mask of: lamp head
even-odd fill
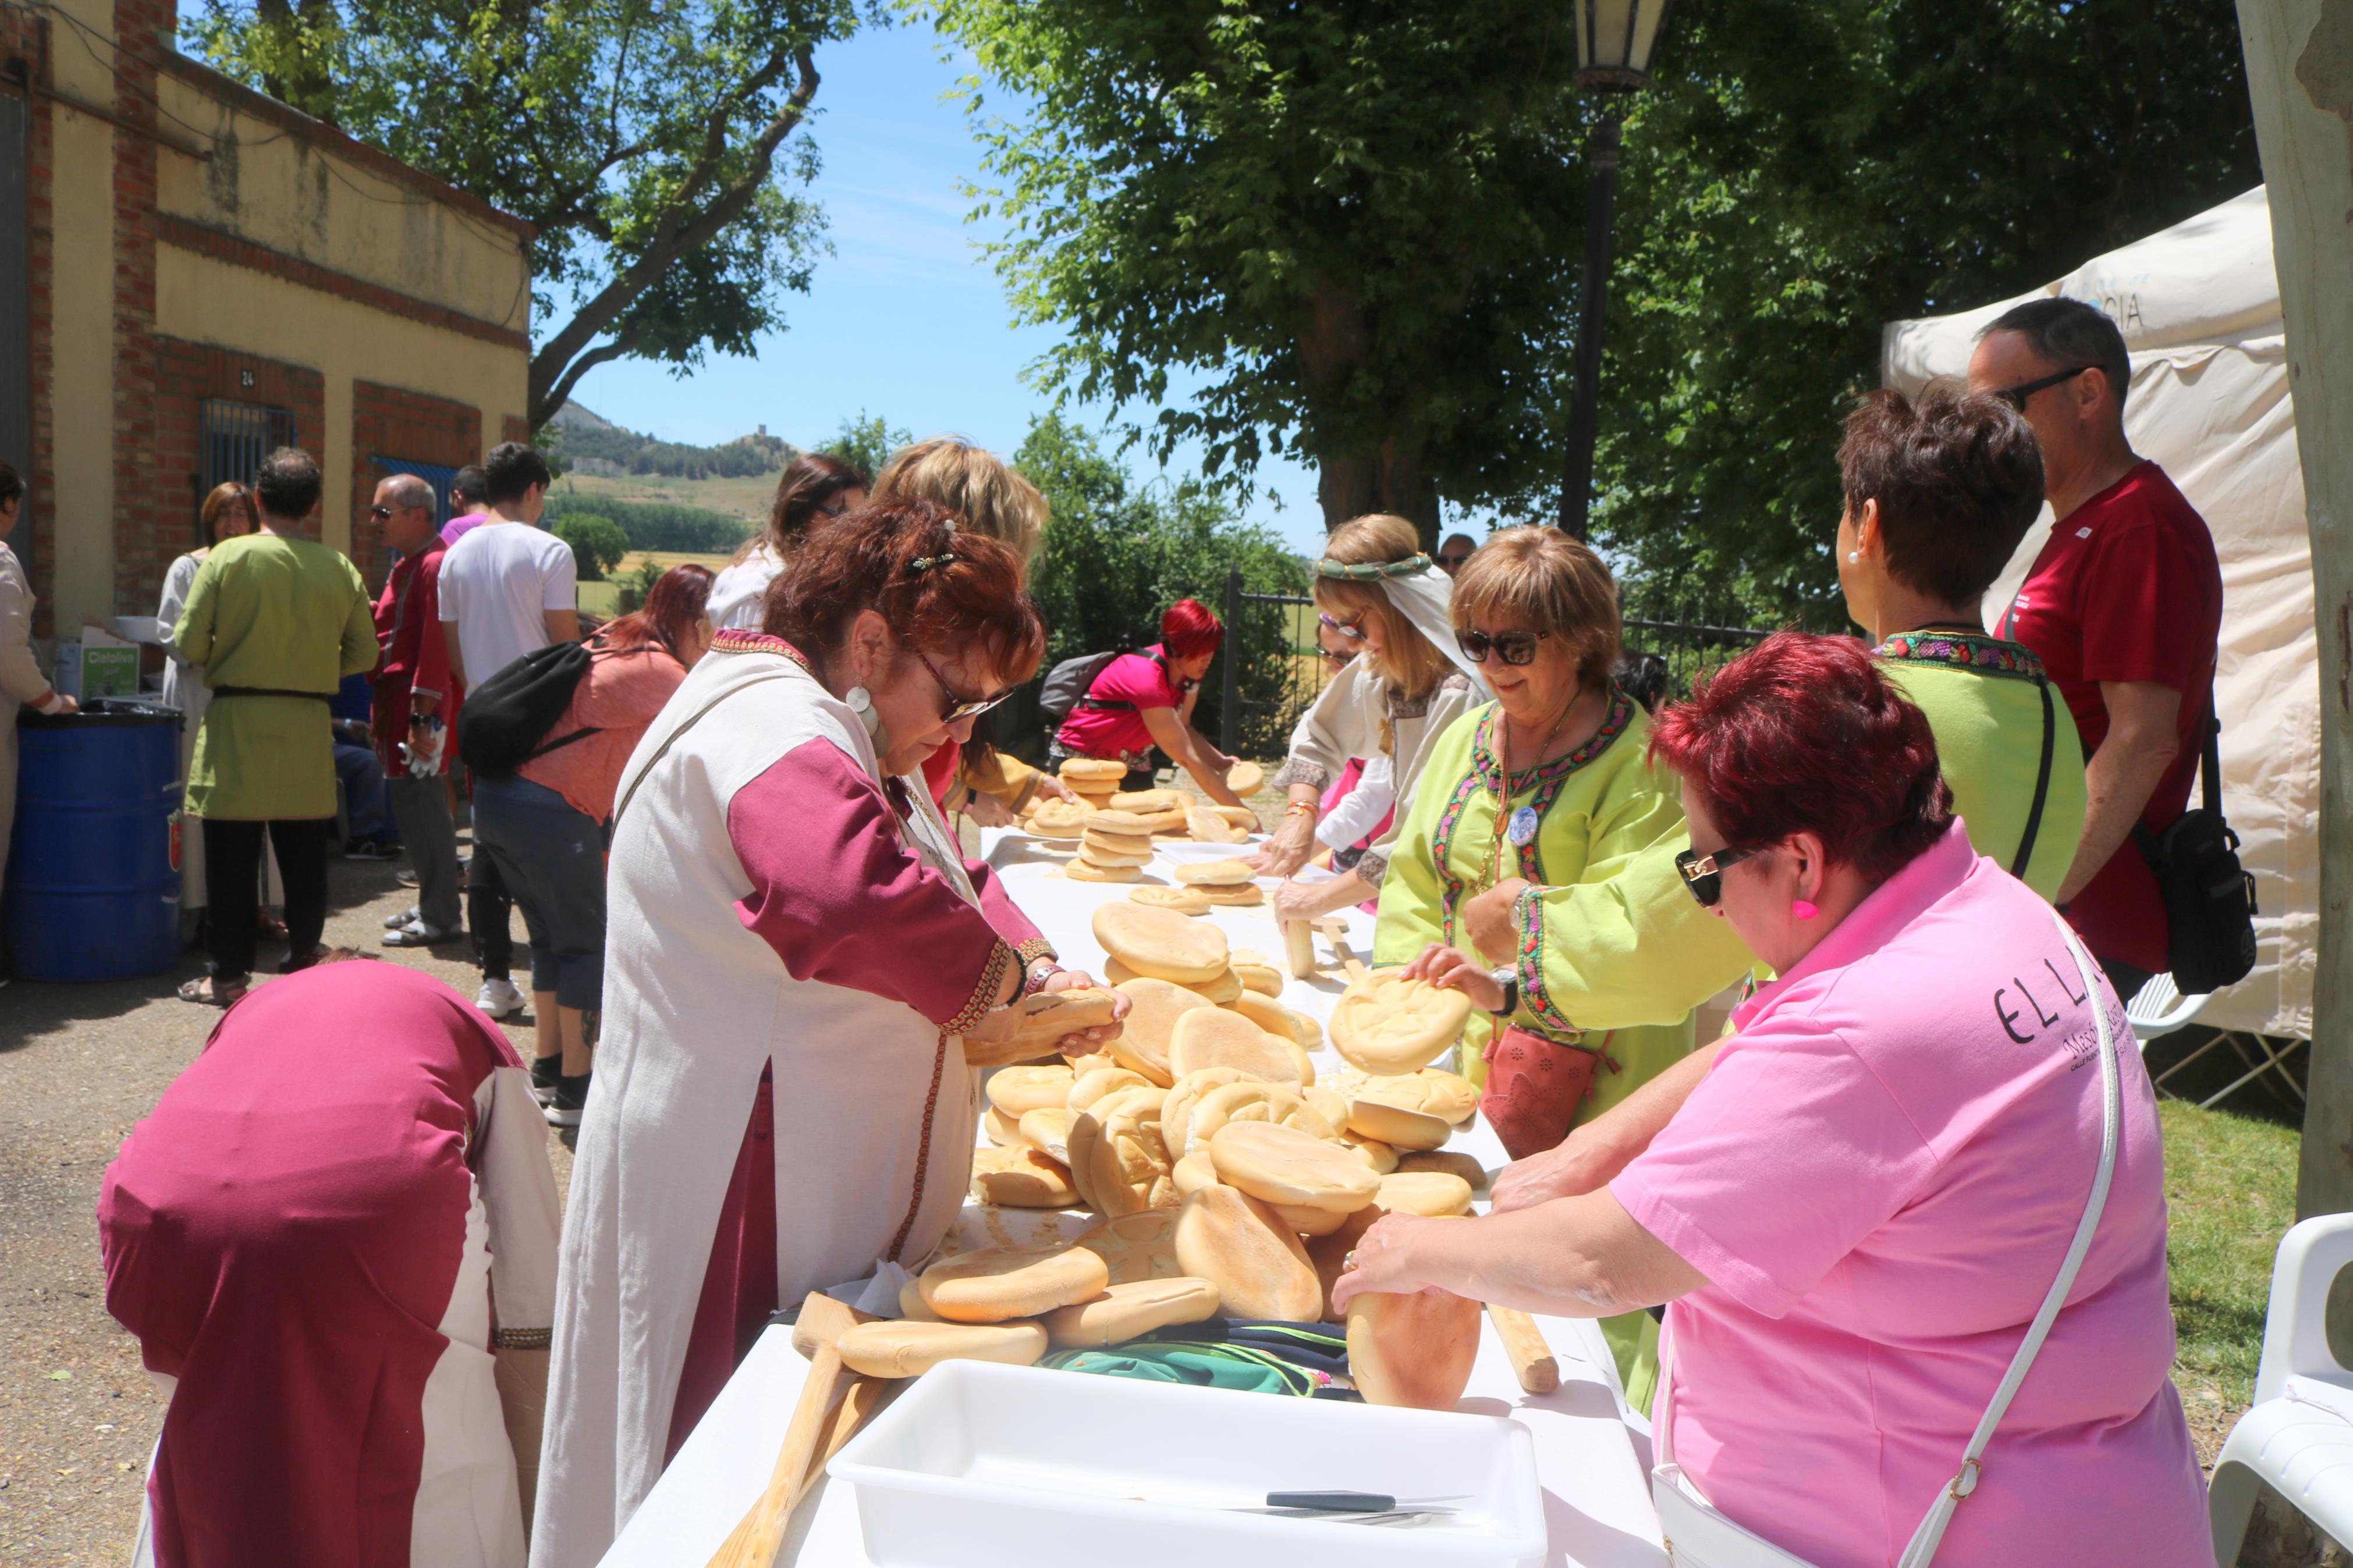
[[[1612,91],[1638,91],[1651,85],[1651,60],[1670,0],[1575,0],[1574,14],[1579,58],[1578,85],[1584,89]]]

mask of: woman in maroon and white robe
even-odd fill
[[[645,736],[624,774],[608,869],[608,956],[597,1066],[582,1128],[565,1233],[539,1522],[532,1561],[541,1568],[584,1568],[601,1558],[776,1306],[869,1274],[884,1259],[916,1266],[935,1247],[962,1207],[976,1127],[978,1059],[1008,1032],[1011,1001],[1029,989],[1091,983],[1053,966],[1048,946],[984,866],[965,861],[916,771],[941,742],[966,738],[973,713],[1032,673],[1045,640],[1009,548],[954,528],[947,512],[911,500],[871,506],[815,528],[768,599],[765,633],[723,631]]]
[[[449,987],[417,971],[364,962],[326,963],[259,987],[225,1014],[203,1051],[127,1138],[106,1176],[98,1208],[109,1310],[140,1340],[143,1363],[169,1394],[135,1560],[162,1568],[520,1568],[554,1286],[557,1198],[529,1076],[502,1036]]]

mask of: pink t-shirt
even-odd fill
[[[1632,1217],[1712,1281],[1668,1308],[1670,1373],[1654,1414],[1671,1424],[1672,1456],[1717,1509],[1820,1568],[1892,1564],[1958,1458],[2057,1270],[2084,1210],[2098,1160],[2104,1102],[2093,1016],[2049,908],[1992,861],[1975,857],[1957,821],[1944,839],[1879,888],[1792,970],[1735,1012],[1737,1032],[1669,1127],[1609,1186]],[[2112,1188],[2085,1263],[1937,1553],[1938,1565],[2099,1562],[2159,1568],[2211,1563],[2200,1475],[2168,1371],[2175,1349],[2167,1288],[2162,1152],[2155,1100],[2119,1004],[2100,981],[2119,1047],[2125,1117]]]
[[[1150,708],[1177,709],[1184,698],[1180,685],[1165,668],[1163,648],[1158,644],[1143,652],[1119,656],[1103,668],[1087,694],[1093,699],[1129,704],[1126,710],[1103,710],[1082,703],[1073,709],[1058,733],[1061,747],[1071,755],[1106,759],[1140,759],[1148,754],[1154,742],[1141,714]]]

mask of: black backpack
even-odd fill
[[[480,777],[498,781],[511,777],[522,763],[598,732],[587,726],[544,745],[544,736],[562,720],[592,661],[591,647],[581,642],[557,642],[533,651],[509,664],[465,696],[457,725],[457,748],[469,769]]]
[[[2159,836],[2136,823],[2132,837],[2158,881],[2168,923],[2168,964],[2177,990],[2183,995],[2210,994],[2243,978],[2254,967],[2257,952],[2253,920],[2257,912],[2253,879],[2243,870],[2236,852],[2241,842],[2221,812],[2218,721],[2210,717],[2201,759],[2202,805],[2187,810]]]
[[[1092,700],[1088,696],[1094,682],[1113,660],[1134,649],[1125,644],[1110,651],[1082,655],[1056,663],[1046,676],[1038,704],[1050,729],[1060,727],[1073,710],[1081,706],[1109,710],[1126,710],[1134,705],[1117,700]]]

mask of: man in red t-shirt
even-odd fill
[[[461,935],[460,885],[454,827],[444,770],[463,690],[451,668],[438,612],[439,571],[445,548],[435,529],[433,491],[421,478],[400,473],[379,482],[368,515],[396,558],[374,612],[381,656],[375,674],[374,732],[397,826],[417,877],[418,902],[407,919],[389,929],[384,940],[389,946],[428,946]],[[403,743],[444,758],[425,776],[415,775],[402,751]]]
[[[2024,413],[2040,442],[2053,531],[2003,616],[2000,630],[2037,654],[2066,699],[2087,753],[2088,807],[2082,838],[2057,900],[2127,1001],[2152,973],[2168,969],[2168,917],[2155,876],[2131,838],[2136,824],[2158,836],[2185,810],[2211,720],[2223,589],[2209,528],[2160,468],[2132,451],[2121,421],[2130,372],[2124,337],[2105,313],[2081,301],[2048,298],[2009,310],[1982,331],[1968,368],[1969,390],[2000,395]]]

